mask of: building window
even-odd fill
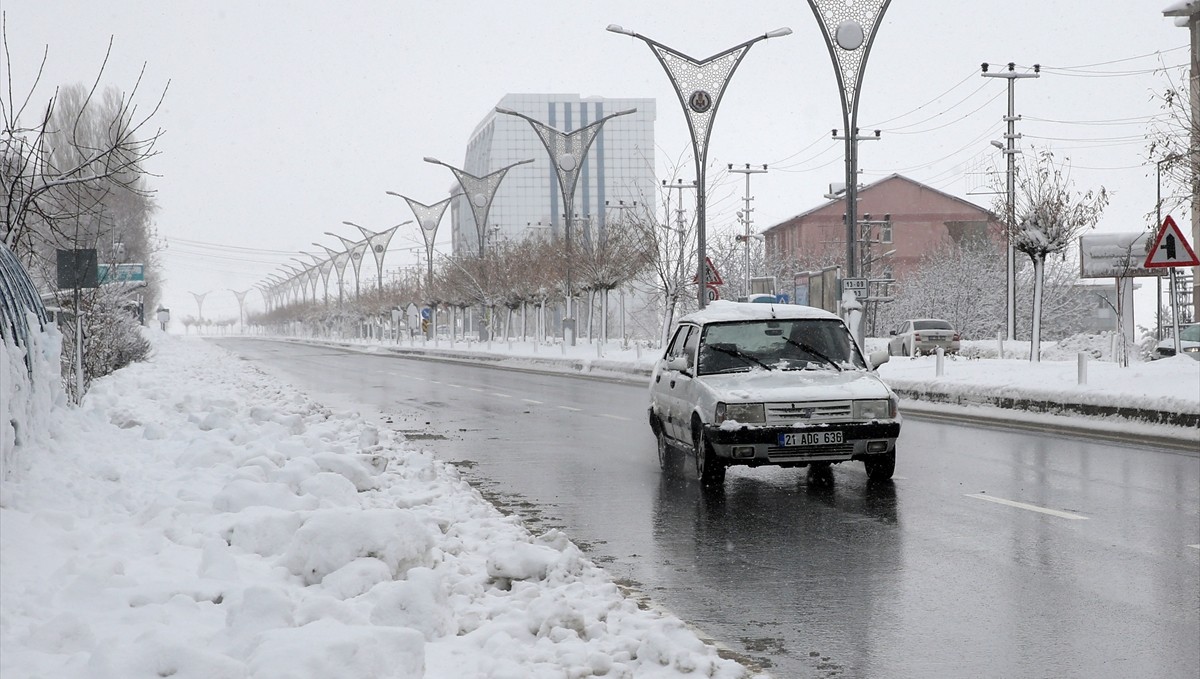
[[[893,241],[893,223],[889,220],[880,225],[880,237],[879,242],[886,244],[891,244]]]

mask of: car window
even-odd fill
[[[949,322],[941,320],[924,320],[912,322],[915,330],[931,330],[935,329],[942,330],[951,330],[952,326]]]
[[[701,356],[700,375],[722,372],[744,372],[752,369],[791,370],[823,368],[839,370],[849,367],[865,369],[865,364],[849,333],[840,321],[831,319],[798,319],[794,320],[770,320],[718,323],[705,327]]]
[[[689,325],[681,325],[676,330],[668,347],[665,357],[669,359],[683,354],[686,337],[688,333],[693,327]]]
[[[1191,325],[1187,326],[1181,327],[1180,332],[1180,341],[1200,342],[1200,325]]]
[[[696,351],[700,341],[700,331],[693,327],[689,333],[684,343],[684,355],[687,360],[688,370],[695,368],[694,363],[697,352]]]

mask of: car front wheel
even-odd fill
[[[697,426],[693,436],[696,472],[702,486],[709,488],[722,486],[725,479],[726,467],[716,456],[711,446],[708,442],[701,429]]]
[[[887,453],[879,455],[872,455],[864,459],[864,464],[869,481],[878,482],[890,480],[894,474],[896,459],[896,453],[894,449]]]

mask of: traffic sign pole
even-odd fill
[[[1145,268],[1169,268],[1169,284],[1171,304],[1172,325],[1175,355],[1179,355],[1181,348],[1179,333],[1177,282],[1176,268],[1200,266],[1200,260],[1171,216],[1167,215],[1148,253],[1144,264]]]

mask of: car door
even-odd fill
[[[674,421],[678,406],[675,388],[678,378],[679,371],[669,367],[672,360],[683,355],[686,340],[693,326],[689,324],[681,324],[676,329],[655,371],[651,386],[652,406],[667,435],[672,438],[678,438],[678,431]]]
[[[676,438],[688,444],[692,443],[690,424],[692,412],[696,403],[695,382],[698,372],[698,351],[702,329],[694,325],[684,340],[682,355],[686,362],[686,368],[677,372],[671,386],[676,409],[673,415],[673,422],[676,429]]]

